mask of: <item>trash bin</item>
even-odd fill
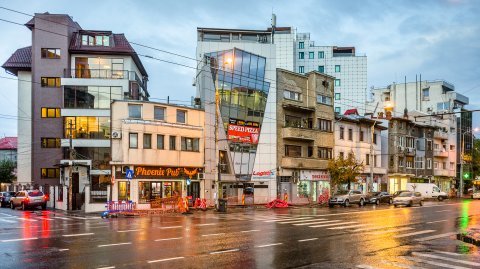
[[[218,212],[222,212],[226,213],[227,211],[227,200],[225,199],[219,199],[219,203]]]

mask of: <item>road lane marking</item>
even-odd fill
[[[352,230],[352,232],[368,231],[383,229],[386,229],[391,227],[381,226],[377,226],[375,227],[371,227],[356,229]]]
[[[420,242],[432,240],[450,236],[458,234],[455,232],[450,232],[448,233],[447,233],[436,235],[426,237],[415,239],[415,241],[420,241]]]
[[[442,260],[458,263],[459,263],[472,266],[480,267],[480,263],[477,262],[467,261],[451,258],[437,255],[430,254],[417,252],[416,252],[412,252],[412,255],[417,256]]]
[[[36,237],[32,237],[34,238],[27,238],[11,239],[1,240],[0,242],[9,242],[22,241],[35,240],[39,239]]]
[[[370,266],[368,265],[363,264],[355,266],[358,268],[365,269],[380,269],[377,267]]]
[[[42,220],[47,220],[52,221],[55,219],[44,217],[39,218]]]
[[[130,242],[127,242],[123,243],[117,243],[111,244],[99,245],[96,247],[106,247],[113,246],[126,245],[133,244]]]
[[[15,216],[13,215],[4,213],[0,213],[1,215],[10,216]]]
[[[289,221],[300,220],[312,219],[312,217],[305,217],[297,218],[296,217],[288,219]],[[285,219],[273,219],[271,220],[267,220],[263,222],[278,222],[287,220]]]
[[[241,233],[254,232],[258,232],[261,230],[257,230],[253,229],[255,230],[250,230],[240,231]]]
[[[394,238],[400,238],[409,237],[411,236],[423,234],[435,232],[437,230],[421,230],[423,231],[419,231],[405,234],[399,235],[394,236]]]
[[[326,221],[321,221],[309,222],[294,224],[293,225],[297,226],[310,225],[319,224],[330,223],[335,222],[339,222],[342,220],[330,220]]]
[[[172,258],[168,258],[156,260],[147,261],[147,263],[153,263],[162,262],[174,260],[184,259],[184,257],[174,257]]]
[[[435,211],[436,213],[443,212],[448,212],[452,210],[438,210],[440,211]]]
[[[94,235],[94,233],[82,233],[80,234],[71,234],[61,235],[64,237],[70,237],[83,236],[90,235]]]
[[[183,238],[182,237],[178,237],[174,238],[167,238],[157,239],[153,241],[158,241],[156,242],[161,241],[178,240]]]
[[[121,233],[134,232],[139,231],[142,229],[132,229],[128,230],[120,230],[116,232]]]
[[[341,225],[351,224],[355,224],[358,222],[354,222],[355,221],[351,222],[341,222],[326,224],[317,225],[311,226],[307,226],[313,228],[325,227]]]
[[[225,235],[225,233],[216,233],[212,234],[205,234],[201,236],[205,236],[204,237],[210,236]]]
[[[422,263],[434,265],[440,267],[452,269],[471,269],[466,267],[461,266],[457,266],[443,263],[427,260],[418,258],[410,257],[401,257],[401,258],[412,261]]]
[[[100,267],[95,269],[113,269],[116,267],[114,266],[109,266],[107,267]]]
[[[425,269],[427,268],[415,266],[411,265],[407,265],[402,263],[396,262],[391,262],[382,260],[381,262],[384,264],[390,265],[396,267],[408,269]]]
[[[0,219],[0,221],[11,223],[16,223],[16,221],[3,219]]]
[[[354,225],[346,226],[336,227],[326,228],[328,229],[335,230],[339,230],[352,228],[359,227],[371,226],[375,224],[356,224]]]
[[[71,220],[73,219],[62,217],[53,216],[52,218],[66,220]]]
[[[157,228],[164,229],[172,229],[177,228],[181,228],[184,226],[169,226],[165,227],[159,227]]]
[[[70,249],[58,249],[58,251],[63,252],[64,251],[68,251]]]
[[[205,226],[214,225],[218,223],[206,223],[204,224],[197,224],[193,226]]]
[[[301,239],[297,241],[299,242],[304,242],[317,240],[319,238],[310,238],[308,239]]]
[[[308,221],[310,221],[310,222],[314,220],[314,219],[308,219],[304,220],[297,220],[289,221],[285,221],[277,222],[281,224],[286,224],[301,223]],[[316,222],[317,221],[328,220],[326,219],[315,219]]]
[[[211,255],[216,254],[226,253],[231,252],[236,252],[240,250],[237,248],[235,249],[224,250],[220,251],[210,252]]]
[[[261,248],[273,246],[281,245],[284,243],[270,243],[272,244],[268,244],[255,246],[257,248]]]
[[[29,219],[20,217],[16,219],[27,221],[33,222],[37,222],[38,220],[33,219]]]
[[[449,221],[447,220],[440,220],[436,221],[426,222],[427,224],[431,224],[436,223]]]
[[[448,255],[457,256],[463,256],[464,254],[455,253],[451,252],[440,251],[434,250],[434,252]]]
[[[366,233],[368,234],[379,235],[388,233],[397,232],[405,231],[409,230],[413,230],[415,228],[408,227],[405,227],[401,228],[393,229],[389,230],[381,231]]]

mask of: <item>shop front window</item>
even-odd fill
[[[118,200],[121,201],[131,200],[130,189],[130,182],[125,181],[122,181],[118,182]]]
[[[310,196],[311,192],[311,190],[310,181],[300,181],[298,185],[297,186],[297,194],[299,198],[307,198]]]

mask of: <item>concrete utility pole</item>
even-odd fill
[[[73,193],[72,188],[73,184],[72,184],[73,164],[73,140],[72,142],[73,136],[73,127],[72,120],[69,120],[68,126],[69,134],[69,161],[70,159],[69,166],[69,174],[68,193],[68,199],[67,210],[72,210],[73,205],[72,200],[73,202]]]
[[[375,125],[377,121],[375,119],[374,122],[371,127],[370,149],[370,179],[366,181],[367,185],[367,193],[372,191],[373,183],[374,170],[373,172],[374,165],[374,135]],[[372,115],[375,115],[377,109],[379,104],[379,102],[378,101],[374,111]]]

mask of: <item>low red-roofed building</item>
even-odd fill
[[[5,138],[0,138],[0,161],[6,160],[10,160],[16,163],[17,159],[17,137],[3,137]]]

